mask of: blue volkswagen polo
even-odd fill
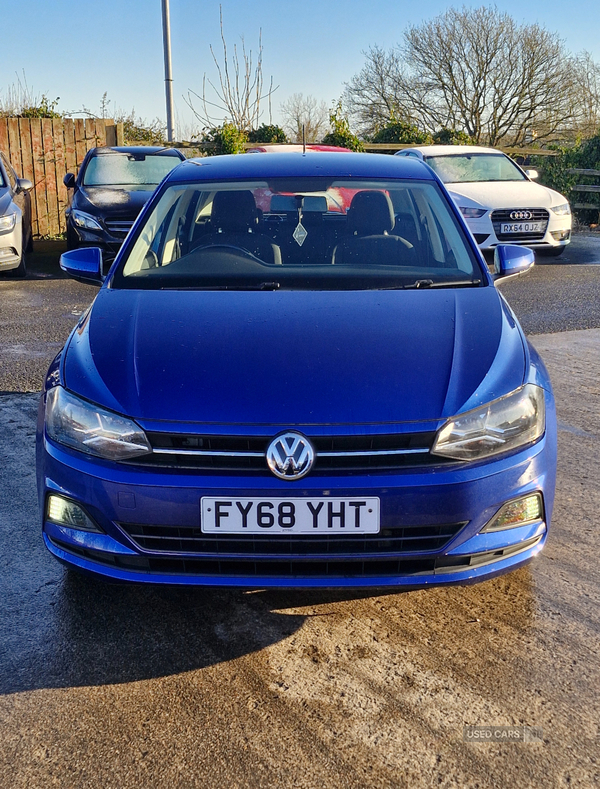
[[[44,543],[53,555],[72,568],[119,581],[259,587],[410,587],[473,582],[516,568],[536,556],[546,541],[553,502],[556,460],[555,408],[548,374],[495,284],[524,271],[534,262],[532,252],[521,247],[497,246],[491,275],[461,216],[436,174],[421,162],[379,155],[300,152],[218,157],[186,161],[169,174],[139,216],[105,280],[99,249],[78,249],[62,255],[61,268],[79,280],[101,285],[97,296],[50,367],[40,405],[37,468]]]

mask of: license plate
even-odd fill
[[[501,233],[537,233],[543,231],[543,225],[539,222],[518,222],[520,223],[501,224]]]
[[[202,497],[201,502],[201,529],[203,533],[268,534],[329,534],[334,533],[357,534],[379,534],[379,498],[334,498],[330,497],[314,498],[246,498],[242,499]]]

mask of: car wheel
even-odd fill
[[[536,254],[545,257],[557,257],[563,254],[567,246],[560,246],[558,247],[553,247],[545,249],[540,249],[536,250]]]
[[[25,259],[25,254],[23,251],[19,265],[17,268],[13,269],[9,272],[12,277],[17,278],[25,278],[27,274],[26,264]]]
[[[70,251],[78,248],[78,244],[76,235],[72,229],[67,225],[66,239],[67,243],[67,250]]]

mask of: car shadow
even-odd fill
[[[66,241],[59,239],[57,240],[35,240],[34,243],[33,251],[26,255],[27,276],[26,280],[47,279],[68,279],[68,275],[61,270],[59,264],[61,254],[67,250]],[[15,281],[13,273],[9,271],[0,274],[0,279],[9,281],[11,280]],[[22,280],[16,279],[17,282]]]
[[[23,605],[13,609],[12,621],[5,626],[0,655],[0,694],[8,694],[27,690],[125,683],[196,670],[255,652],[291,636],[300,629],[307,616],[280,612],[276,609],[363,598],[377,594],[372,592],[287,591],[251,592],[210,587],[163,587],[106,583],[59,567],[57,575],[22,600]]]

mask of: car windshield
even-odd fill
[[[425,161],[438,175],[444,183],[458,183],[492,181],[522,181],[526,179],[520,169],[504,154],[472,153],[474,154],[456,154],[440,156],[425,156]]]
[[[475,286],[485,284],[480,265],[444,195],[434,182],[390,180],[334,180],[321,177],[214,183],[175,184],[166,188],[139,231],[133,245],[112,278],[111,288],[170,288],[270,290],[283,289],[333,290],[459,286]]]
[[[116,187],[134,190],[140,187],[153,190],[174,167],[181,163],[180,157],[162,154],[122,153],[114,152],[99,154],[90,159],[84,172],[83,183],[87,186]]]

